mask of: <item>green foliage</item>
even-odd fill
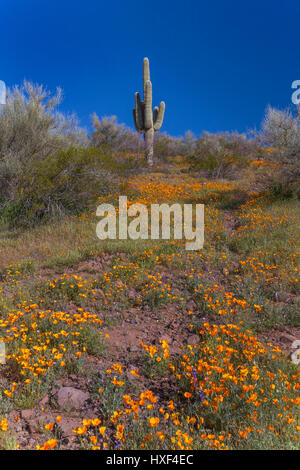
[[[154,139],[154,153],[158,156],[160,160],[166,160],[166,157],[173,156],[182,155],[186,153],[186,149],[187,145],[184,138],[177,137],[173,137],[164,132],[165,133],[155,134]]]
[[[98,329],[91,325],[85,325],[80,328],[80,335],[78,339],[80,347],[86,347],[86,352],[90,355],[98,356],[102,354],[106,348],[106,344],[103,339],[103,338],[99,333],[99,329]]]
[[[300,167],[298,163],[292,164],[288,163],[284,163],[279,155],[275,156],[268,157],[271,163],[275,161],[279,165],[273,168],[263,167],[257,173],[255,185],[259,191],[267,192],[277,199],[287,199],[295,197],[300,198]]]
[[[268,153],[267,160],[274,166],[271,169],[267,167],[261,170],[258,176],[257,185],[260,190],[269,191],[275,198],[289,198],[295,196],[300,198],[300,113],[294,115],[288,109],[284,110],[279,110],[268,106],[262,128],[261,138],[264,143],[272,147],[272,151]]]
[[[12,90],[8,90],[7,101],[0,115],[0,197],[6,197],[14,192],[15,180],[23,174],[24,170],[35,161],[46,158],[60,150],[65,150],[72,146],[83,146],[86,142],[86,134],[84,130],[79,128],[75,115],[68,116],[58,112],[57,108],[62,101],[62,93],[59,88],[54,96],[42,86],[25,81],[21,87],[16,87]]]
[[[70,148],[66,151],[61,151],[42,160],[35,161],[26,167],[16,183],[15,197],[3,204],[1,215],[12,226],[28,226],[39,222],[43,222],[69,214],[78,214],[88,209],[90,203],[96,200],[99,195],[104,195],[114,191],[116,186],[117,175],[121,169],[121,165],[98,149],[92,148]]]
[[[128,153],[139,154],[143,144],[142,139],[134,132],[123,124],[118,123],[116,116],[102,116],[101,121],[95,113],[92,118],[93,131],[90,136],[89,139],[91,146],[99,148],[112,155],[119,156],[123,153]]]
[[[251,152],[254,149],[255,143],[247,140],[246,136],[233,133],[234,134],[226,133],[212,134],[205,132],[201,138],[197,141],[196,146],[193,152],[189,157],[193,169],[204,171],[206,175],[215,178],[231,177],[235,175],[236,171],[246,166]]]

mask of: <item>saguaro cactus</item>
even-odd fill
[[[143,96],[144,100],[142,103],[139,92],[135,92],[135,108],[133,111],[133,118],[136,129],[139,133],[144,134],[145,148],[145,153],[149,167],[153,165],[153,153],[154,131],[157,131],[161,128],[164,116],[165,108],[165,104],[162,100],[159,107],[155,106],[152,114],[152,85],[150,78],[149,62],[148,58],[144,58],[143,65]]]

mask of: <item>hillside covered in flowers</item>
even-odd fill
[[[294,199],[275,199],[269,191],[258,191],[248,184],[250,175],[253,179],[265,160],[252,161],[247,167],[248,177],[209,179],[186,171],[186,161],[182,156],[163,160],[149,172],[138,171],[122,185],[119,193],[112,192],[100,195],[97,202],[117,203],[118,193],[127,194],[128,203],[205,203],[205,242],[202,250],[186,252],[183,240],[97,240],[95,233],[95,205],[80,213],[29,229],[2,231],[0,241],[0,340],[6,344],[6,364],[0,365],[0,448],[5,449],[194,449],[299,449],[299,369],[291,358],[293,341],[300,339],[299,306],[299,277],[297,229],[299,225],[299,201]]]

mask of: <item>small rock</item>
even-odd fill
[[[80,409],[89,398],[89,394],[78,389],[71,387],[63,387],[58,390],[57,395],[57,401],[60,408],[72,410],[73,409]]]
[[[74,418],[63,418],[59,424],[59,428],[60,428],[65,438],[66,437],[71,437],[76,435],[73,433],[73,429],[74,429],[81,425],[82,421],[78,419]]]
[[[33,417],[33,413],[34,414],[32,409],[28,409],[26,410],[22,410],[21,413],[21,418],[27,421],[28,420],[29,420]]]
[[[46,394],[40,402],[40,404],[42,407],[49,403],[49,396],[47,395]]]
[[[54,422],[55,418],[52,414],[43,414],[43,413],[31,418],[27,420],[27,428],[31,434],[38,433],[39,433],[44,430],[45,425]]]
[[[189,336],[187,340],[187,344],[191,345],[191,346],[195,345],[199,343],[199,336],[195,334],[190,336]]]
[[[103,298],[107,297],[105,295],[105,293],[102,289],[98,288],[99,289],[95,289],[96,294],[98,294]]]

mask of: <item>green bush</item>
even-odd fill
[[[34,161],[41,160],[61,150],[67,150],[70,146],[77,147],[85,146],[87,142],[86,130],[80,128],[75,115],[66,115],[57,111],[62,99],[62,92],[58,88],[56,94],[51,94],[42,86],[25,81],[23,85],[8,91],[6,104],[0,114],[0,197],[10,197],[15,190],[15,182],[29,165]]]
[[[259,191],[268,193],[277,199],[288,199],[294,197],[298,197],[300,200],[300,169],[299,165],[286,164],[281,162],[278,167],[270,168],[261,168],[257,173],[254,185]]]
[[[300,199],[300,113],[294,114],[288,109],[284,110],[279,110],[268,106],[262,126],[261,139],[263,143],[271,147],[272,151],[267,153],[267,160],[272,164],[273,168],[266,168],[261,170],[258,175],[257,182],[258,190],[267,191],[277,198],[288,198],[296,196]]]
[[[281,168],[277,179],[274,178],[270,183],[270,188],[271,194],[276,197],[285,199],[286,198],[290,198],[295,196],[300,200],[300,170],[299,166],[293,165],[283,165]]]
[[[18,178],[14,197],[2,204],[1,217],[7,221],[10,227],[25,226],[43,222],[69,214],[78,214],[88,209],[89,205],[99,196],[114,192],[123,166],[99,149],[93,148],[71,148],[66,151],[61,151],[44,159],[32,162]]]
[[[197,140],[193,153],[189,155],[188,159],[191,163],[192,169],[203,171],[206,176],[216,178],[232,177],[236,175],[237,170],[247,166],[250,154],[255,150],[255,142],[247,140],[246,136],[235,133],[224,133],[212,134],[204,131],[203,136]]]

